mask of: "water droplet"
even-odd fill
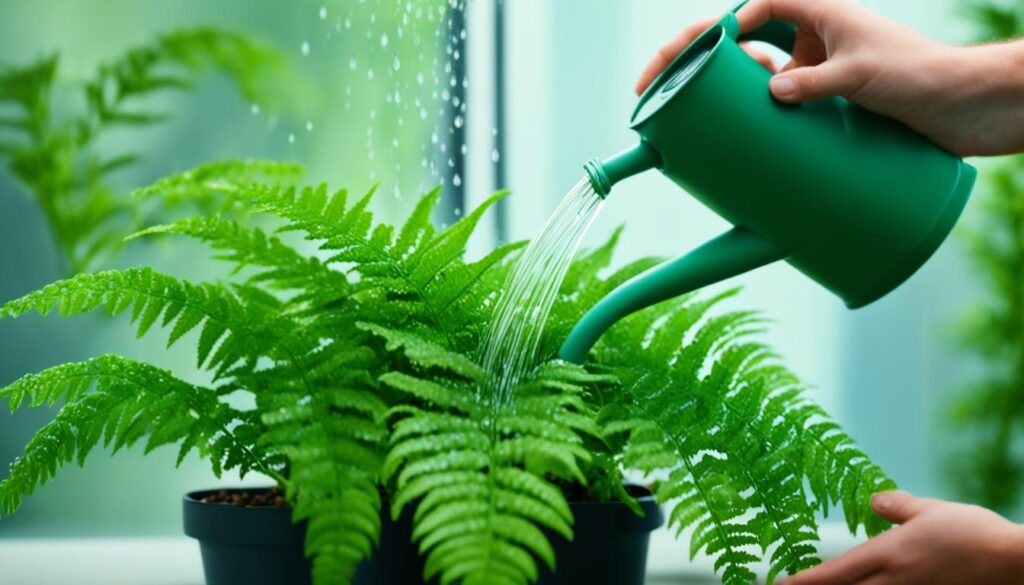
[[[401,65],[400,60],[398,55],[396,54],[393,61],[393,69],[396,71],[400,70]]]
[[[351,56],[349,60],[349,66],[350,70],[356,70],[358,66],[357,60],[356,60],[355,56]]]
[[[327,10],[326,6],[321,6],[320,10],[319,11],[319,15],[321,19],[326,19],[327,15]]]
[[[351,21],[351,19],[347,17],[344,22],[344,25],[346,29],[350,29],[352,24]]]
[[[400,92],[396,90],[394,94],[394,101],[397,103],[401,103],[402,99],[401,93]]]
[[[260,106],[257,104],[252,104],[250,110],[253,115],[258,115],[260,111]]]
[[[461,186],[462,182],[461,176],[457,173],[453,178],[453,184],[456,188],[457,187]]]
[[[301,52],[302,56],[308,56],[310,52],[310,45],[308,41],[303,41],[302,45],[301,46]]]
[[[500,154],[498,150],[494,149],[491,154],[491,161],[495,163],[497,163],[500,159]]]
[[[460,152],[464,155],[468,154],[468,146],[465,144],[464,143],[461,147]]]
[[[432,144],[437,144],[439,139],[437,132],[433,132],[431,136],[431,140]]]
[[[288,141],[290,144],[295,142],[295,137],[294,133],[290,133],[288,137]]]
[[[461,216],[462,212],[461,208],[457,207],[454,210],[454,215],[457,217]]]
[[[374,78],[374,73],[373,69],[368,69],[368,71],[367,76],[369,80],[373,80]]]
[[[394,188],[394,196],[396,200],[400,200],[401,198],[401,193],[400,186],[396,183],[395,187]]]
[[[424,74],[420,71],[417,75],[417,80],[418,84],[422,85],[424,82]]]
[[[459,115],[457,116],[456,116],[454,120],[454,124],[456,128],[460,128],[464,125],[464,121],[463,116]]]
[[[307,120],[306,125],[306,130],[308,131],[312,131],[313,129],[313,123],[311,120]]]
[[[426,109],[425,107],[421,107],[420,112],[420,118],[422,119],[426,119],[428,114]]]
[[[381,47],[387,47],[389,43],[389,39],[387,34],[385,33],[381,35],[380,41]]]

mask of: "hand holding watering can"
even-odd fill
[[[658,53],[636,85],[641,97],[630,124],[640,135],[640,144],[610,159],[590,162],[585,167],[595,189],[606,197],[617,181],[654,167],[736,226],[724,235],[621,286],[583,317],[562,348],[563,358],[580,362],[600,335],[618,319],[652,304],[781,259],[857,308],[894,290],[932,255],[956,222],[970,194],[977,173],[958,156],[1006,154],[1024,150],[1024,42],[967,47],[948,47],[881,17],[849,0],[752,0],[721,18],[690,25]],[[903,493],[876,494],[872,504],[877,514],[899,526],[839,557],[784,581],[784,585],[1018,583],[1024,574],[1024,528],[979,507],[915,498]],[[748,40],[765,41],[789,53],[793,60],[780,74],[762,54],[739,44]]]

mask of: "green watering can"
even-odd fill
[[[769,93],[770,74],[737,44],[751,39],[767,42],[791,53],[797,29],[790,23],[773,21],[750,33],[740,36],[736,8],[685,49],[642,95],[630,123],[641,138],[639,145],[603,161],[595,160],[584,165],[597,194],[605,198],[617,182],[654,167],[736,227],[683,256],[660,265],[622,285],[597,304],[576,326],[561,349],[562,359],[579,363],[609,326],[637,310],[782,259],[844,300],[851,309],[865,306],[895,289],[924,264],[949,234],[967,202],[976,178],[977,170],[896,121],[874,114],[839,97],[791,106],[776,102]]]

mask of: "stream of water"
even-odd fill
[[[588,179],[584,178],[572,188],[549,217],[541,233],[531,241],[506,281],[483,345],[483,363],[490,378],[486,388],[500,404],[509,401],[519,383],[537,364],[537,352],[545,324],[564,278],[585,234],[605,202],[595,192]]]

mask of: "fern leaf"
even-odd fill
[[[12,410],[26,403],[30,406],[53,404],[62,398],[65,402],[53,421],[44,426],[27,445],[23,455],[15,461],[8,476],[0,485],[0,510],[6,514],[14,513],[22,499],[52,478],[63,464],[76,461],[81,465],[89,453],[101,443],[116,450],[133,445],[148,435],[146,450],[173,443],[183,444],[179,462],[190,449],[212,461],[215,471],[238,468],[241,474],[257,469],[276,477],[259,449],[253,450],[235,437],[230,428],[243,417],[209,390],[180,381],[163,370],[116,356],[108,355],[83,362],[66,364],[23,377],[0,391],[0,399],[6,398]]]
[[[691,530],[691,554],[703,551],[713,556],[726,584],[752,583],[754,576],[750,548],[756,546],[770,562],[772,576],[784,571],[792,573],[817,563],[814,544],[818,539],[814,505],[805,490],[805,481],[822,507],[841,502],[852,530],[864,524],[872,535],[885,527],[871,517],[869,499],[873,493],[895,487],[822,412],[804,397],[798,379],[777,364],[769,349],[747,339],[761,327],[756,314],[739,312],[707,317],[710,309],[733,292],[703,299],[692,297],[670,302],[630,318],[609,333],[596,352],[599,362],[623,380],[621,390],[605,397],[608,402],[600,415],[607,434],[628,436],[622,456],[625,467],[668,478],[655,483],[658,501],[671,504],[670,522],[678,531]],[[668,356],[652,363],[648,355]]]
[[[511,404],[493,404],[475,399],[478,394],[472,376],[446,379],[444,385],[406,373],[389,372],[380,379],[387,384],[425,403],[423,409],[403,406],[392,409],[391,445],[382,476],[396,485],[392,514],[397,516],[403,507],[415,502],[414,537],[427,556],[424,578],[438,577],[442,583],[527,583],[538,578],[537,560],[553,568],[556,561],[545,529],[571,539],[572,517],[563,493],[548,480],[553,477],[584,482],[580,462],[590,460],[581,437],[591,419],[576,412],[584,386],[572,384],[572,380],[595,380],[576,366],[561,364],[542,368],[522,387]],[[396,352],[418,346],[406,336],[392,342],[391,349]],[[437,348],[433,347],[425,358],[429,368]],[[556,380],[572,389],[546,384]]]

